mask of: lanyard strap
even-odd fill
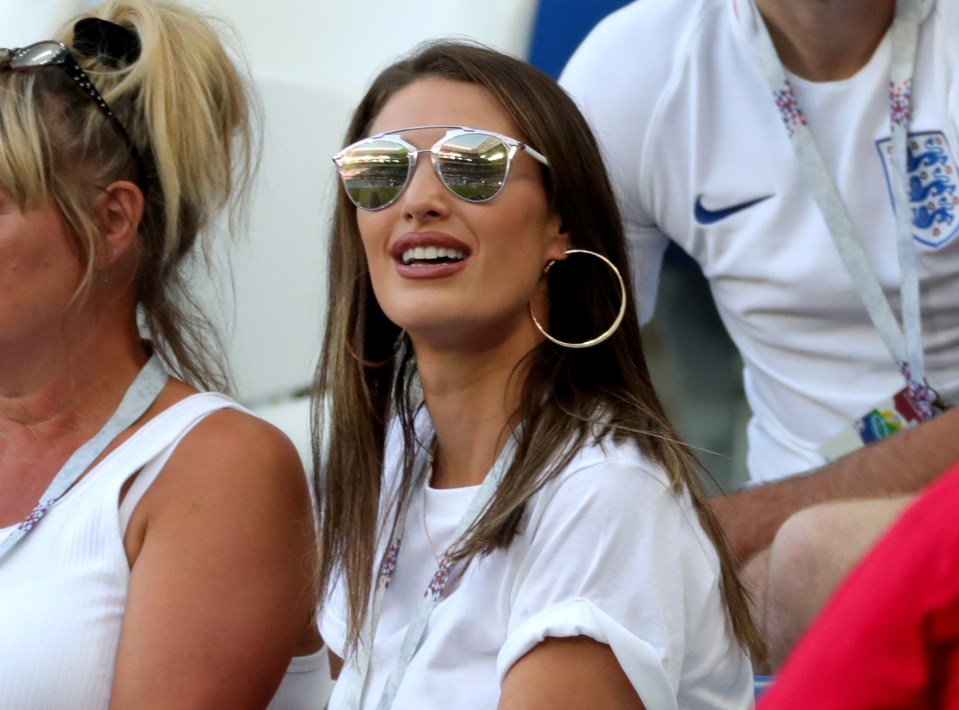
[[[40,498],[37,505],[0,545],[0,562],[28,534],[38,525],[49,510],[76,482],[116,436],[133,424],[149,408],[165,385],[169,376],[155,353],[139,373],[124,395],[118,407],[98,433],[78,448],[74,452],[55,476]]]
[[[870,263],[836,187],[829,175],[795,94],[777,54],[767,28],[754,2],[750,3],[758,33],[759,51],[765,74],[807,185],[815,199],[839,252],[871,319],[905,379],[922,418],[932,417],[932,394],[926,382],[922,346],[918,266],[912,231],[912,214],[908,192],[907,139],[912,108],[911,97],[921,15],[919,0],[897,0],[893,23],[890,33],[892,49],[890,76],[890,126],[893,151],[891,177],[901,281],[902,328],[899,323]]]
[[[474,496],[455,530],[453,546],[445,551],[412,617],[398,655],[376,706],[377,710],[386,710],[391,708],[400,684],[425,635],[428,622],[442,595],[455,567],[450,560],[451,553],[469,527],[473,525],[492,499],[505,472],[513,458],[515,439],[510,437],[484,481]],[[426,482],[430,458],[428,450],[423,448],[416,458],[414,483],[401,503],[397,513],[396,524],[383,560],[372,607],[360,637],[355,672],[349,676],[347,689],[344,695],[345,707],[360,708],[370,667],[373,642],[382,611],[384,598],[394,574],[409,506],[414,495]]]

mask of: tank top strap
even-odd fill
[[[186,398],[162,412],[147,424],[137,437],[143,439],[137,447],[139,464],[132,468],[133,481],[119,507],[119,520],[121,535],[125,534],[128,523],[137,505],[163,469],[167,461],[182,439],[204,418],[215,411],[229,408],[248,411],[230,398],[217,393],[199,393]]]

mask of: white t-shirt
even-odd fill
[[[700,525],[687,496],[670,492],[663,472],[644,459],[634,446],[586,447],[560,476],[530,499],[519,534],[509,548],[474,561],[436,607],[422,643],[399,688],[394,708],[496,708],[503,678],[515,662],[545,638],[584,635],[609,645],[648,709],[735,709],[751,707],[752,677],[749,662],[732,635],[719,588],[719,564],[715,550]],[[376,633],[363,708],[375,707],[411,618],[437,566],[431,546],[440,554],[452,540],[453,532],[477,488],[429,489],[416,493],[409,507],[395,572]],[[333,652],[343,657],[345,641],[345,608],[342,588],[336,587],[321,618],[321,634]],[[330,702],[331,710],[343,708],[343,691],[355,669],[349,658]],[[386,459],[389,485],[396,485],[399,455],[396,446],[389,446]]]
[[[122,544],[126,525],[138,501],[160,473],[180,441],[204,416],[224,408],[242,408],[222,395],[207,393],[190,396],[156,416],[91,470],[51,508],[39,524],[0,563],[0,708],[6,710],[61,708],[108,708],[131,570]],[[269,709],[273,710],[303,710],[322,707],[327,682],[324,651],[293,659]],[[119,495],[124,483],[140,471],[118,510]],[[1,541],[17,526],[0,529]],[[301,702],[305,692],[312,693],[311,703]]]
[[[640,0],[611,15],[592,32],[567,65],[560,81],[579,103],[600,140],[624,208],[640,306],[646,320],[652,313],[663,252],[670,238],[696,259],[709,281],[720,315],[743,358],[745,391],[754,416],[749,427],[749,469],[753,480],[771,480],[825,463],[818,447],[903,387],[904,381],[869,318],[805,182],[762,70],[749,0]],[[913,88],[914,111],[911,123],[914,230],[919,264],[925,359],[929,383],[952,403],[959,397],[959,89],[959,17],[955,0],[922,0],[923,21]],[[885,152],[889,139],[888,83],[891,38],[887,35],[867,65],[846,81],[815,83],[789,76],[823,158],[895,313],[901,314],[896,234]],[[722,217],[723,209],[760,201]]]

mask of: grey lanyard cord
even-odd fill
[[[890,125],[893,151],[892,186],[901,277],[902,328],[897,320],[855,231],[847,211],[825,166],[763,20],[753,0],[750,5],[758,32],[759,50],[765,73],[804,177],[870,317],[904,377],[923,419],[932,417],[931,394],[926,383],[922,345],[918,266],[912,234],[911,213],[907,189],[906,145],[911,109],[911,93],[921,16],[919,0],[897,0],[891,33],[890,104]]]
[[[426,482],[430,457],[425,447],[417,456],[414,483],[397,511],[396,524],[384,557],[371,610],[360,636],[355,672],[347,679],[347,689],[344,695],[345,708],[360,709],[369,671],[373,641],[382,611],[384,597],[391,581],[402,540],[403,529],[412,497]],[[391,708],[402,680],[425,635],[427,624],[435,608],[442,599],[443,592],[455,566],[449,559],[451,550],[446,550],[410,622],[397,658],[385,684],[375,709],[384,710]],[[454,538],[457,542],[484,510],[495,493],[502,477],[512,460],[515,447],[515,437],[510,437],[493,466],[473,498],[455,530]]]
[[[11,533],[0,545],[0,561],[9,554],[18,543],[39,524],[46,513],[76,482],[96,459],[117,436],[139,419],[156,399],[170,377],[155,353],[138,374],[124,395],[118,407],[98,433],[74,451],[40,497],[37,506]]]

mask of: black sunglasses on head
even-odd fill
[[[84,70],[79,65],[70,50],[63,44],[57,41],[48,40],[35,43],[26,47],[12,49],[0,48],[0,71],[23,72],[31,72],[50,67],[57,67],[63,70],[80,90],[84,92],[98,107],[124,142],[136,163],[141,187],[145,186],[145,167],[138,150],[126,130]],[[104,23],[136,36],[134,32],[105,21],[89,18],[77,23],[75,31],[78,38],[83,38],[89,34],[90,28],[101,30]],[[132,53],[128,51],[123,58],[128,58]],[[135,55],[139,55],[139,48],[137,44]],[[102,53],[105,47],[97,47]],[[86,27],[86,32],[82,31]]]

